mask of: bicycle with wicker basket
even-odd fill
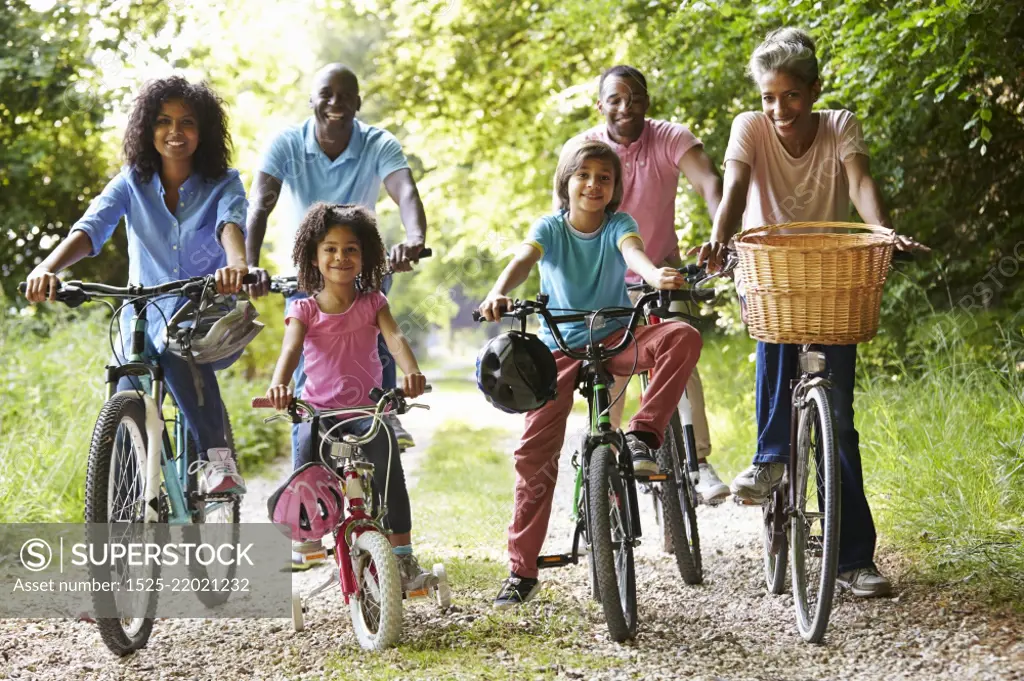
[[[832,386],[822,346],[868,342],[877,332],[882,291],[891,261],[896,236],[891,229],[855,223],[817,222],[765,226],[744,231],[735,237],[737,284],[744,320],[752,337],[768,343],[800,344],[796,375],[791,380],[792,398],[790,453],[784,474],[763,508],[764,571],[769,592],[780,595],[784,590],[787,559],[790,564],[798,631],[807,642],[821,642],[831,614],[839,555],[840,469],[829,394]]]

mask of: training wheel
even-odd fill
[[[446,610],[451,604],[451,592],[445,567],[442,563],[437,563],[433,565],[432,572],[438,579],[436,590],[436,596],[439,607]]]
[[[302,632],[304,629],[304,620],[301,595],[296,590],[292,595],[292,599],[291,603],[292,607],[292,619],[293,627],[296,632]]]

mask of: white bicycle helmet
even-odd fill
[[[256,320],[259,313],[249,300],[227,296],[217,295],[209,298],[204,297],[201,302],[197,322],[195,304],[191,301],[186,302],[174,315],[167,326],[166,339],[168,350],[177,356],[196,364],[209,364],[237,354],[263,330],[264,325]]]

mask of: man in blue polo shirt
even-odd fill
[[[247,259],[260,281],[249,288],[251,295],[258,297],[269,293],[269,275],[258,266],[268,219],[283,191],[287,194],[292,212],[287,222],[292,237],[309,207],[317,201],[362,205],[371,210],[375,208],[382,184],[398,206],[406,234],[406,241],[393,247],[390,254],[391,267],[396,271],[410,271],[424,245],[426,230],[425,212],[408,164],[398,140],[388,131],[364,123],[355,117],[361,106],[358,80],[351,70],[340,64],[328,64],[320,69],[313,78],[310,100],[313,115],[303,123],[285,130],[272,139],[265,152],[251,189],[246,245]],[[381,337],[378,346],[384,370],[383,387],[387,390],[396,386],[395,363]],[[412,439],[394,417],[391,422],[402,446],[412,446]],[[295,374],[295,394],[300,396],[305,377],[301,359]],[[389,277],[385,282],[385,291],[391,286]],[[293,450],[297,442],[293,431]]]

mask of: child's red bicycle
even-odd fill
[[[335,433],[336,425],[320,436],[331,448],[326,461],[317,446],[315,461],[298,469],[268,502],[272,520],[290,525],[293,538],[318,539],[327,534],[333,534],[334,548],[327,551],[335,556],[336,566],[329,578],[304,597],[308,600],[338,582],[350,611],[354,630],[361,647],[370,650],[383,649],[397,642],[402,633],[402,599],[434,596],[441,608],[449,607],[451,595],[443,563],[432,566],[438,584],[413,592],[403,592],[398,566],[382,522],[386,509],[383,503],[377,508],[372,482],[374,467],[364,456],[361,447],[376,436],[387,407],[402,415],[413,407],[429,408],[424,405],[408,404],[400,388],[385,392],[376,388],[369,393],[374,406],[321,411],[301,400],[294,399],[285,414],[275,414],[264,421],[287,419],[295,423],[310,421],[313,433],[320,433],[320,419],[341,414],[351,418],[373,417],[373,425],[364,436]],[[297,631],[303,631],[305,610],[302,595],[295,591],[292,604],[293,625]],[[253,408],[273,408],[270,399],[259,397],[252,400]]]

